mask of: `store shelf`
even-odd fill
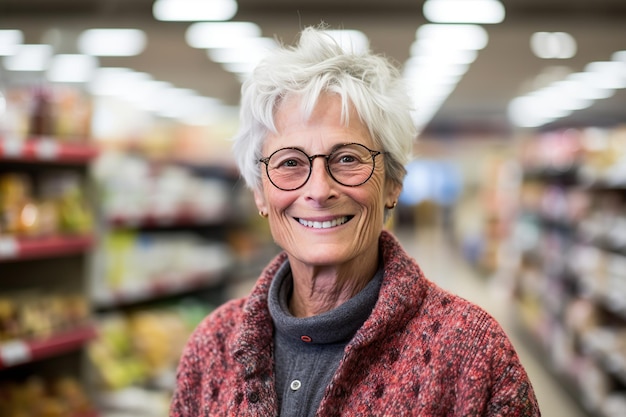
[[[65,143],[49,138],[31,138],[24,140],[5,138],[0,138],[0,162],[5,161],[28,163],[52,163],[75,164],[85,164],[91,161],[97,156],[98,152],[97,148],[90,144],[78,143]]]
[[[92,235],[63,236],[53,236],[30,238],[0,237],[0,262],[6,261],[25,260],[70,255],[85,252],[91,248],[94,242]]]
[[[227,217],[223,212],[215,213],[199,213],[195,210],[177,210],[169,213],[144,213],[135,215],[129,214],[110,215],[107,221],[112,227],[121,228],[142,228],[177,227],[191,227],[204,225],[221,224],[227,221]]]
[[[546,367],[553,369],[561,382],[590,414],[596,417],[622,416],[626,410],[626,359],[623,348],[626,337],[626,291],[624,267],[626,263],[626,241],[623,236],[626,229],[626,201],[623,195],[626,171],[622,166],[623,152],[610,146],[596,148],[585,146],[588,142],[575,135],[563,137],[569,141],[565,148],[551,142],[553,136],[540,134],[520,146],[522,154],[515,216],[509,217],[512,223],[508,225],[511,257],[518,260],[514,267],[507,270],[512,278],[518,303],[517,315],[523,317],[520,327],[537,342],[539,356],[546,359]]]
[[[51,357],[75,350],[81,347],[91,340],[96,336],[96,331],[94,327],[90,325],[84,327],[78,328],[55,334],[49,337],[41,339],[25,340],[16,340],[0,343],[0,369],[2,369]]]
[[[159,277],[146,284],[95,295],[93,297],[93,303],[96,308],[102,309],[117,308],[178,295],[216,285],[221,282],[225,274],[218,272],[196,272],[198,273],[175,274]]]

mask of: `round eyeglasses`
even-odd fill
[[[329,155],[319,154],[310,156],[300,149],[293,147],[282,148],[272,153],[269,157],[261,158],[258,162],[263,162],[266,166],[267,175],[271,183],[277,188],[284,191],[292,191],[303,187],[310,178],[314,159],[320,157],[325,159],[326,170],[332,179],[343,186],[355,187],[363,184],[371,178],[375,168],[375,157],[385,152],[371,150],[365,146],[357,143],[348,143],[336,146]]]

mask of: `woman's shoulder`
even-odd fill
[[[430,316],[431,320],[437,320],[447,329],[452,332],[458,333],[473,334],[480,337],[484,337],[488,332],[491,336],[498,337],[503,336],[504,332],[500,324],[496,318],[484,308],[478,304],[465,298],[461,295],[449,291],[440,287],[436,283],[429,282],[429,289],[425,298],[421,313],[426,316]]]
[[[242,313],[245,302],[245,298],[240,298],[227,301],[217,307],[200,321],[191,334],[187,345],[194,346],[205,345],[215,343],[225,344],[232,334],[238,330],[243,319]]]
[[[195,330],[211,330],[217,327],[237,327],[242,319],[243,310],[247,297],[243,297],[241,298],[231,299],[226,301],[218,306],[212,311],[204,317]]]

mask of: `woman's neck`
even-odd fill
[[[360,258],[358,262],[353,262],[348,265],[334,266],[313,266],[305,265],[296,261],[290,260],[293,279],[293,292],[290,297],[289,304],[289,310],[294,317],[309,317],[329,311],[337,307],[357,294],[366,286],[376,273],[378,266],[378,257],[369,257],[365,263]]]

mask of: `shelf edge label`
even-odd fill
[[[16,239],[12,237],[0,237],[0,258],[13,258],[18,256],[19,252],[19,245]]]
[[[42,138],[36,142],[35,149],[35,154],[39,159],[46,160],[51,160],[57,158],[59,155],[59,146],[57,142],[53,139],[49,138]]]
[[[13,158],[17,158],[22,156],[24,152],[24,142],[15,136],[11,136],[6,138],[1,142],[0,150],[3,155],[7,157]]]
[[[27,344],[22,341],[17,340],[13,341],[6,342],[0,345],[0,356],[2,363],[6,366],[11,366],[31,361],[32,359],[31,352]]]

